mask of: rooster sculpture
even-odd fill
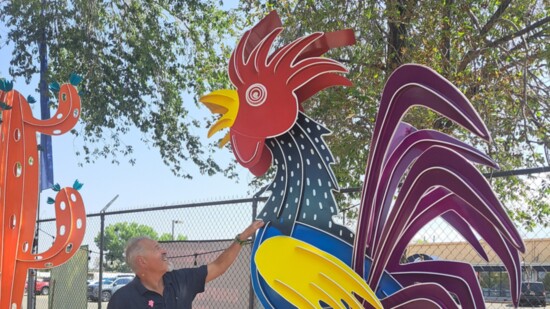
[[[347,69],[336,61],[321,56],[330,49],[355,44],[352,30],[311,34],[273,51],[271,45],[284,28],[276,12],[272,12],[241,37],[229,61],[229,76],[236,90],[219,90],[202,97],[201,101],[213,112],[223,115],[210,129],[209,136],[227,127],[229,131],[221,141],[221,147],[229,141],[237,161],[257,176],[264,175],[272,165],[276,168],[274,179],[267,189],[270,194],[258,217],[267,222],[255,239],[251,269],[255,293],[266,308],[459,308],[485,308],[484,299],[473,267],[465,262],[441,260],[401,263],[401,257],[415,234],[434,218],[441,217],[458,231],[484,259],[488,258],[479,241],[479,235],[487,242],[507,269],[513,302],[517,305],[521,278],[519,253],[524,251],[523,241],[486,180],[473,164],[479,164],[497,168],[496,164],[482,152],[452,137],[434,130],[418,130],[401,120],[410,107],[419,106],[428,107],[489,142],[490,137],[485,125],[464,95],[444,78],[429,68],[414,64],[404,65],[391,74],[383,91],[370,150],[362,193],[357,228],[354,232],[332,220],[339,210],[333,194],[339,188],[330,166],[334,160],[322,137],[330,131],[306,115],[302,103],[317,92],[331,86],[351,86],[351,82],[342,75]]]

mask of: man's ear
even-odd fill
[[[147,264],[147,260],[142,256],[137,256],[136,261],[139,264],[137,265],[143,266]]]

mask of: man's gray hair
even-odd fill
[[[137,256],[143,253],[144,249],[142,245],[142,240],[152,240],[150,237],[146,236],[139,236],[141,237],[136,237],[129,239],[126,245],[125,254],[125,256],[126,262],[129,266],[134,272],[136,271],[135,266],[135,260]]]

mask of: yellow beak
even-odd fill
[[[239,105],[239,100],[237,91],[233,90],[217,90],[200,98],[199,101],[203,103],[212,113],[221,114],[222,116],[211,127],[208,132],[208,139],[217,132],[225,128],[230,128],[233,124],[238,113]],[[230,140],[230,133],[228,132],[220,142],[219,147],[223,147]]]

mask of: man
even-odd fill
[[[259,220],[254,222],[241,233],[237,235],[234,242],[212,262],[197,268],[188,268],[172,270],[172,264],[168,261],[166,252],[156,241],[146,237],[140,237],[129,240],[126,249],[126,261],[136,275],[135,279],[114,293],[109,302],[107,309],[137,309],[142,308],[191,309],[193,300],[197,294],[203,292],[205,284],[223,274],[231,265],[239,254],[242,244],[260,228],[264,225],[264,221]]]

